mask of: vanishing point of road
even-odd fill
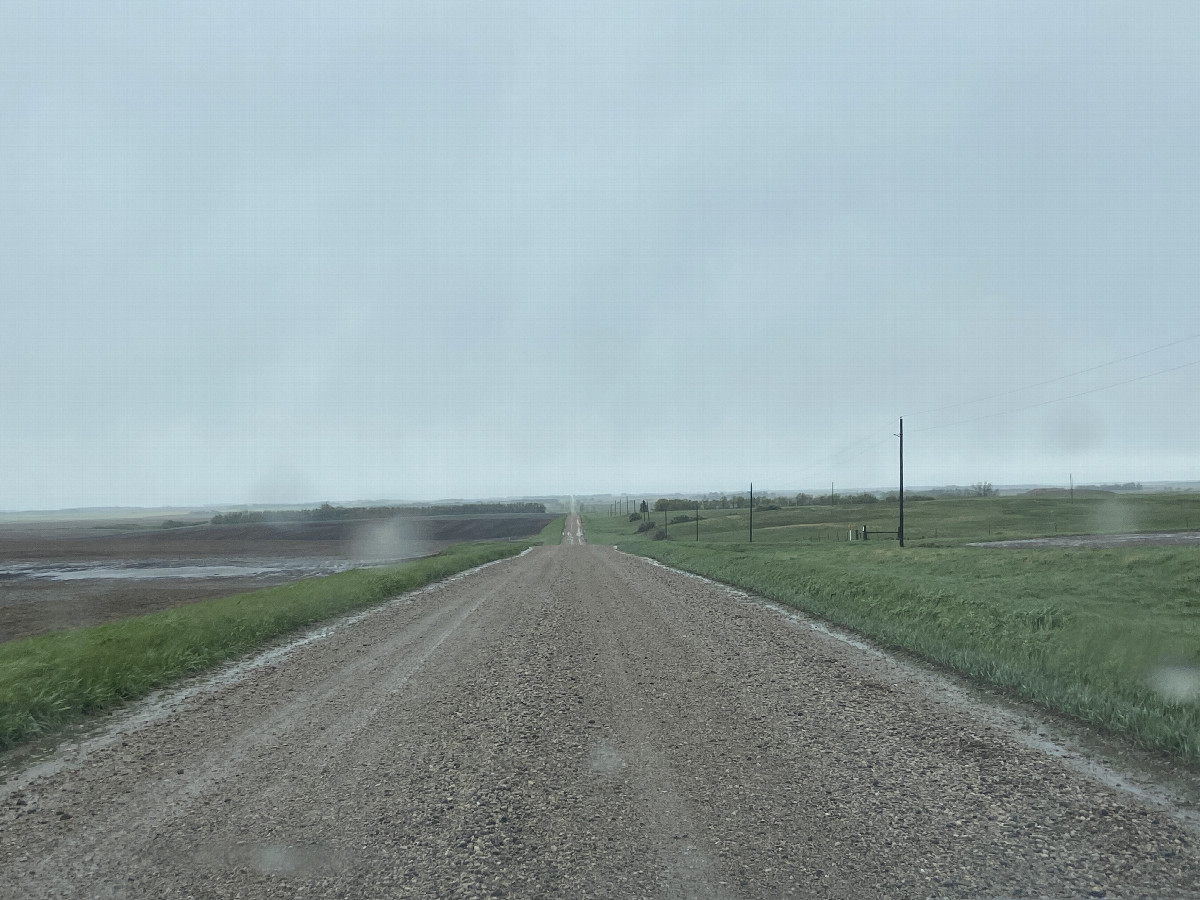
[[[1200,846],[1194,826],[1171,811],[1076,772],[931,686],[934,681],[709,583],[585,541],[573,516],[563,546],[543,547],[420,591],[116,722],[90,741],[6,782],[0,790],[0,897],[197,897],[825,898],[1194,897],[1200,887]]]

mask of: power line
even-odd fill
[[[983,402],[1007,396],[1027,390],[1052,384],[1101,369],[1200,338],[1200,333],[1189,336],[1146,350],[1053,378],[987,396],[928,409],[909,414],[910,418]],[[915,430],[930,430],[934,427],[949,427],[947,426],[933,426],[929,428]]]
[[[914,415],[923,415],[991,400],[1059,382],[1147,355],[1200,338],[1200,334],[1194,334],[1155,347],[1072,372],[1047,380],[974,399],[923,410],[905,417],[910,418]],[[1073,394],[1010,409],[937,425],[909,429],[910,433],[937,430],[1016,413],[1096,393],[1200,364],[1200,360],[1193,361]],[[873,435],[868,434],[849,443],[823,460],[800,471],[794,477],[800,478],[811,472],[843,465],[871,452],[891,440],[892,435],[872,441]],[[871,443],[848,456],[844,454],[867,441]]]
[[[890,436],[882,439],[874,439],[874,434],[868,434],[846,444],[839,450],[829,455],[819,462],[809,466],[795,473],[794,478],[801,478],[814,471],[827,470],[834,466],[843,464],[864,455],[890,440]],[[842,455],[867,441],[874,441],[867,446],[849,456]]]
[[[1195,360],[1190,362],[1170,367],[1154,372],[1077,393],[1015,408],[948,423],[909,430],[920,432],[935,430],[960,425],[1024,411],[1088,395],[1161,375],[1200,364],[1200,360]]]

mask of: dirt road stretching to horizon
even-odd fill
[[[11,777],[0,793],[0,897],[205,897],[819,898],[1194,897],[1200,884],[1200,850],[1192,827],[1166,811],[1076,774],[885,661],[706,583],[583,541],[573,520],[564,546],[540,548],[405,598],[137,724],[127,724],[48,775]]]

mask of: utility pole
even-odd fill
[[[899,480],[900,484],[899,501],[899,521],[897,534],[898,538],[899,547],[904,548],[904,467],[903,444],[903,418],[901,417],[899,421]]]
[[[836,505],[835,500],[834,488],[834,484],[831,480],[831,492],[830,496],[831,500],[831,507]]]
[[[1070,496],[1070,503],[1074,504],[1073,503],[1073,473],[1069,474],[1070,482],[1070,488],[1069,492]]]
[[[696,524],[695,539],[698,543],[699,534],[699,530],[700,512],[701,503],[698,499],[696,502]]]
[[[753,485],[751,481],[750,485],[749,514],[749,542],[753,543]]]

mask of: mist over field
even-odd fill
[[[11,2],[0,5],[0,381],[0,509],[264,503],[728,490],[751,481],[775,489],[895,484],[897,419],[905,417],[906,480],[912,484],[1057,484],[1200,479],[1194,406],[1200,355],[1195,299],[1200,281],[1200,124],[1193,112],[1200,83],[1200,13],[1194,4],[945,2],[572,4],[263,3]]]

